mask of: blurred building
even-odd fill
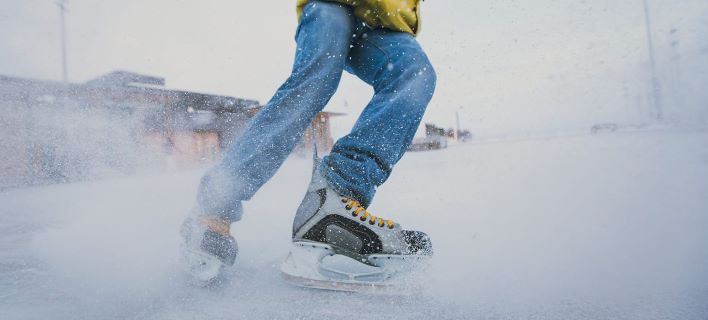
[[[448,138],[445,129],[435,126],[434,124],[426,123],[425,126],[425,137],[419,138],[414,139],[411,145],[408,149],[408,151],[423,151],[443,149],[448,147]]]
[[[219,159],[223,150],[241,133],[247,123],[261,108],[258,101],[233,97],[165,89],[163,78],[118,71],[81,84],[46,81],[0,76],[0,188],[27,185],[73,181],[162,169],[174,169],[194,167],[210,163]],[[332,113],[320,113],[313,122],[317,146],[327,151],[332,145],[329,120]],[[309,131],[303,144],[312,143]]]

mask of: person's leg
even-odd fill
[[[223,160],[203,177],[198,192],[198,204],[203,214],[216,216],[230,222],[239,220],[241,213],[241,201],[250,199],[257,190],[272,177],[302,137],[305,130],[317,113],[322,110],[336,90],[349,52],[356,20],[350,7],[333,3],[313,1],[304,8],[296,35],[297,48],[293,70],[291,75],[259,113],[253,118],[244,132],[225,152]]]
[[[432,243],[429,236],[421,231],[407,229],[390,219],[375,215],[367,210],[376,188],[385,181],[395,163],[400,159],[412,139],[435,87],[435,74],[427,58],[411,35],[383,30],[367,30],[366,35],[359,33],[348,58],[347,69],[374,87],[375,94],[355,125],[351,133],[337,141],[332,151],[314,172],[307,192],[297,211],[293,224],[293,245],[281,267],[281,271],[285,280],[295,285],[346,290],[394,289],[408,286],[433,253]],[[327,264],[322,258],[336,255],[342,257],[335,266]]]
[[[383,29],[376,29],[368,32],[355,43],[347,63],[347,70],[374,87],[376,93],[361,115],[350,133],[336,142],[331,153],[324,158],[321,169],[330,185],[341,195],[355,199],[365,206],[369,206],[374,195],[376,187],[380,186],[389,176],[393,167],[403,155],[411,142],[434,91],[436,80],[435,72],[425,54],[414,37],[410,34],[390,31]]]

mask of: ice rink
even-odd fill
[[[192,204],[201,170],[51,186],[7,190],[0,193],[0,319],[498,319],[708,319],[708,131],[633,132],[528,140],[454,145],[446,150],[406,154],[387,183],[379,190],[370,212],[430,233],[435,251],[425,291],[401,296],[330,292],[292,287],[280,280],[279,265],[288,250],[292,217],[308,182],[311,163],[308,157],[291,156],[280,172],[245,206],[246,216],[232,228],[242,250],[225,286],[208,290],[187,285],[178,265],[178,227]]]

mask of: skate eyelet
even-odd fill
[[[369,225],[376,225],[378,220],[379,227],[383,228],[386,224],[390,229],[394,229],[394,223],[392,219],[385,220],[381,218],[369,213],[358,201],[351,199],[346,198],[342,198],[341,201],[346,204],[345,206],[346,210],[350,210],[355,209],[351,212],[353,217],[359,217],[359,213],[363,212],[359,219],[363,222],[370,218]]]

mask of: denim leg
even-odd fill
[[[365,206],[369,206],[375,193],[376,187],[383,184],[412,141],[427,106],[432,97],[436,82],[435,72],[427,57],[413,36],[409,34],[380,29],[375,29],[363,34],[353,45],[346,69],[372,86],[375,90],[375,94],[360,116],[350,133],[336,142],[331,153],[323,159],[322,169],[330,185],[341,194],[357,200]]]
[[[198,204],[204,214],[219,216],[230,221],[240,220],[241,211],[241,201],[250,199],[257,190],[271,178],[303,136],[304,132],[318,112],[323,109],[334,93],[339,83],[349,51],[356,20],[350,7],[333,3],[314,1],[305,7],[296,34],[297,49],[292,74],[263,108],[251,121],[240,137],[228,147],[221,162],[213,168],[202,178],[198,193]]]

